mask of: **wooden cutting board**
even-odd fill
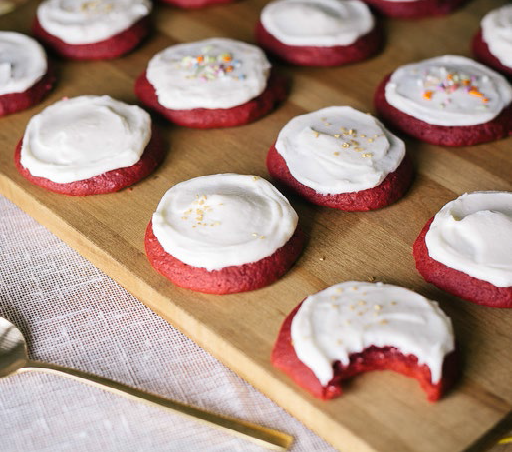
[[[380,79],[399,65],[446,53],[469,55],[469,43],[483,14],[506,1],[473,0],[454,15],[420,20],[383,20],[387,39],[384,53],[366,62],[340,68],[307,68],[279,66],[292,80],[291,97],[272,114],[251,125],[219,130],[194,130],[173,126],[157,118],[156,122],[167,140],[168,156],[155,175],[120,193],[76,199],[49,193],[28,183],[16,173],[12,160],[14,148],[31,116],[64,96],[87,94],[108,94],[128,103],[137,103],[132,88],[135,77],[142,72],[153,54],[172,44],[222,35],[253,43],[253,29],[264,0],[249,0],[199,11],[182,11],[158,4],[154,10],[155,32],[134,54],[111,62],[69,62],[57,60],[59,83],[44,104],[12,116],[0,118],[0,192],[106,272],[147,305],[331,443],[344,451],[396,451],[451,452],[479,446],[492,429],[507,427],[512,407],[512,334],[510,329],[512,311],[479,307],[450,296],[425,283],[415,269],[410,247],[425,222],[443,205],[468,190],[512,190],[512,137],[489,145],[452,149],[427,145],[406,138],[407,147],[417,169],[417,178],[405,199],[390,207],[369,213],[348,213],[308,205],[299,199],[291,198],[309,241],[297,265],[273,286],[249,293],[225,296],[208,296],[176,288],[150,268],[143,250],[144,230],[157,203],[166,190],[175,183],[199,175],[228,172],[268,176],[264,163],[265,155],[283,125],[293,116],[331,105],[348,105],[373,113],[372,94]],[[357,377],[347,385],[344,397],[330,402],[316,401],[269,364],[270,351],[282,321],[289,311],[309,294],[344,280],[374,279],[412,288],[425,296],[439,301],[443,309],[452,317],[463,354],[463,376],[456,388],[437,404],[428,404],[416,382],[389,372],[376,372]],[[27,32],[36,5],[30,4],[0,19],[0,29]]]

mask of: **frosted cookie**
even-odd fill
[[[424,17],[449,14],[468,0],[363,0],[377,11],[382,14],[393,17],[412,18],[419,18]]]
[[[15,152],[15,163],[19,172],[31,182],[54,192],[72,196],[100,194],[114,192],[133,184],[151,173],[164,158],[164,147],[159,138],[152,130],[150,116],[138,106],[131,106],[107,96],[81,96],[62,100],[46,108],[39,114],[33,117],[28,124],[24,135]]]
[[[270,149],[267,156],[267,167],[272,177],[291,190],[315,204],[351,211],[363,211],[381,208],[396,201],[405,194],[411,184],[413,176],[412,164],[406,155],[404,142],[388,131],[376,118],[347,106],[333,106],[293,118],[280,132],[276,142]]]
[[[288,315],[283,324],[272,352],[272,364],[286,373],[297,384],[319,399],[330,399],[342,395],[342,381],[364,372],[374,370],[392,370],[418,380],[429,401],[436,401],[452,385],[458,373],[458,366],[455,343],[451,321],[435,303],[408,289],[385,284],[349,281],[332,286],[308,297]]]
[[[173,186],[162,198],[147,228],[145,240],[146,253],[152,266],[177,286],[212,294],[225,294],[253,290],[270,284],[279,278],[290,268],[301,252],[303,244],[303,236],[297,226],[298,216],[285,197],[267,181],[259,177],[233,174],[219,174],[194,178]]]
[[[385,78],[377,89],[374,100],[377,111],[386,124],[428,143],[446,146],[463,146],[474,145],[500,139],[512,133],[512,88],[505,78],[492,70],[466,57],[449,55],[424,60],[419,63],[402,66]]]
[[[118,57],[127,53],[137,46],[148,33],[150,28],[149,14],[152,8],[151,0],[44,0],[39,6],[32,27],[34,35],[44,44],[58,54],[72,59],[83,60],[109,59]]]
[[[249,123],[270,112],[276,104],[286,97],[286,82],[271,70],[270,64],[263,52],[256,46],[225,38],[214,38],[197,42],[170,46],[152,58],[146,70],[137,80],[135,86],[135,93],[144,104],[159,112],[171,122],[189,127],[206,128],[234,126]]]
[[[0,116],[9,114],[26,109],[40,102],[45,95],[50,91],[55,81],[55,77],[49,67],[45,51],[35,40],[25,35],[12,32],[0,32]]]
[[[512,5],[509,4],[493,10],[483,17],[480,28],[473,38],[472,45],[472,51],[476,59],[483,63],[508,76],[512,76]]]
[[[414,244],[413,251],[417,269],[425,280],[455,295],[480,305],[495,307],[505,307],[512,308],[512,192],[494,192],[490,191],[465,194],[445,205],[424,227]]]
[[[262,11],[261,16],[256,28],[256,40],[263,49],[292,64],[314,66],[329,66],[353,63],[367,59],[382,49],[383,37],[381,28],[376,26],[374,18],[367,5],[357,0],[277,0],[266,5]]]

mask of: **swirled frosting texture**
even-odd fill
[[[431,372],[431,379],[434,384],[440,381],[444,356],[454,349],[454,339],[451,321],[435,303],[408,289],[381,283],[373,283],[349,281],[332,286],[306,298],[294,317],[291,326],[291,337],[295,351],[299,359],[312,370],[324,387],[334,377],[333,364],[339,360],[343,366],[349,366],[351,354],[358,353],[369,347],[395,347],[403,354],[416,356],[419,364],[426,364]]]
[[[131,106],[107,96],[81,96],[60,101],[46,108],[42,112],[31,119],[24,134],[20,162],[32,175],[46,178],[57,183],[67,183],[85,179],[102,174],[108,171],[133,165],[138,161],[151,137],[151,120],[148,114],[137,106]]]
[[[47,71],[47,60],[45,52],[42,46],[33,39],[23,34],[11,32],[0,32],[0,95],[23,92],[38,82]]]
[[[188,265],[207,269],[208,271],[255,262],[271,255],[279,248],[286,244],[295,231],[298,219],[297,215],[285,197],[269,182],[259,177],[233,174],[220,174],[194,178],[176,185],[169,189],[160,202],[152,218],[153,231],[159,242],[165,251]]]
[[[493,10],[484,16],[481,22],[482,36],[489,49],[490,53],[494,55],[503,65],[512,67],[512,5],[509,4]]]
[[[482,124],[490,121],[498,115],[512,100],[512,88],[505,78],[488,68],[466,57],[450,55],[446,55],[425,60],[419,63],[400,67],[392,75],[385,88],[385,98],[388,103],[403,112],[432,125],[453,126],[461,126]]]
[[[463,195],[445,205],[435,216],[425,237],[425,241],[429,256],[441,263],[471,276],[488,282],[497,287],[512,287],[512,192],[490,192],[475,192]]]
[[[56,36],[66,43],[71,44],[90,44],[103,41],[127,29],[136,22],[150,13],[152,8],[151,0],[46,0],[38,6],[37,19],[46,32]]]
[[[266,86],[271,65],[262,51],[256,46],[225,38],[214,38],[197,42],[171,46],[154,56],[149,63],[146,74],[148,80],[155,89],[160,104],[170,109],[185,110],[196,108],[228,108],[243,104],[262,93]]]
[[[277,151],[282,155],[293,177],[302,184],[312,188],[320,194],[334,194],[354,192],[375,187],[381,183],[387,175],[398,167],[405,154],[405,147],[403,142],[384,128],[378,120],[369,114],[365,114],[347,106],[333,106],[293,118],[281,131],[275,145]]]
[[[268,4],[263,9],[260,20],[266,30],[280,41],[289,45],[312,46],[324,46],[347,45],[354,43],[359,37],[366,34],[374,28],[374,20],[367,5],[359,0],[279,0]]]

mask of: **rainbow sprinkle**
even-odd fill
[[[472,96],[479,97],[484,104],[489,102],[489,98],[485,97],[478,87],[478,76],[463,74],[456,72],[448,72],[444,69],[444,76],[440,76],[427,73],[423,73],[424,77],[421,82],[423,88],[422,97],[426,100],[433,100],[437,92],[443,93],[448,96],[456,92],[464,92]],[[442,106],[445,106],[452,101],[448,98]]]
[[[229,76],[234,79],[238,80],[242,80],[247,77],[243,74],[234,76],[232,75],[233,71],[241,66],[241,62],[235,59],[231,53],[209,54],[211,47],[206,47],[201,50],[202,53],[198,55],[188,55],[183,57],[180,62],[180,66],[187,68],[193,71],[193,74],[189,75],[188,78],[197,78],[204,82],[208,82]]]

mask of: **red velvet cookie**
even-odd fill
[[[2,57],[2,64],[6,70],[2,72],[0,79],[0,116],[14,113],[28,108],[39,103],[52,88],[55,81],[55,75],[47,60],[44,50],[41,45],[31,38],[22,34],[10,32],[0,32],[0,53]]]
[[[255,31],[257,43],[267,52],[291,64],[313,66],[333,66],[354,63],[367,59],[382,50],[384,39],[382,28],[376,24],[367,6],[358,1],[317,0],[308,3],[285,0],[279,0],[267,4],[263,10]]]
[[[366,211],[381,208],[394,203],[406,193],[412,182],[414,174],[412,163],[405,153],[403,142],[389,133],[373,118],[348,107],[330,107],[310,114],[297,117],[283,128],[276,143],[269,150],[266,161],[269,174],[281,185],[315,204],[350,211]],[[296,178],[292,173],[283,155],[276,149],[276,145],[280,146],[296,173]],[[355,118],[362,118],[368,124],[354,122]],[[387,166],[381,166],[382,160],[388,160]],[[382,148],[368,148],[371,144]],[[378,178],[372,171],[380,171]],[[341,126],[345,130],[345,134],[339,130]],[[369,167],[370,159],[376,159]]]
[[[375,0],[362,0],[371,6],[380,13],[390,17],[411,18],[420,18],[424,17],[449,14],[466,2],[466,0],[427,0],[405,1]]]
[[[445,354],[434,359],[437,377],[434,381],[432,369],[412,353],[408,353],[395,346],[372,345],[363,336],[364,348],[356,352],[349,352],[346,364],[333,357],[336,353],[335,347],[330,350],[330,358],[321,358],[322,365],[314,370],[303,361],[314,363],[316,359],[311,360],[311,353],[304,355],[296,348],[302,346],[300,327],[321,320],[320,316],[315,319],[309,316],[310,323],[302,323],[302,318],[295,327],[296,334],[291,333],[294,320],[306,301],[313,297],[309,297],[288,315],[282,325],[272,352],[271,360],[273,365],[284,372],[298,385],[315,397],[326,400],[342,396],[342,382],[361,373],[376,370],[391,370],[417,380],[431,402],[438,400],[454,383],[459,373],[458,354],[456,350],[450,323],[435,304],[433,308],[418,307],[425,310],[425,315],[437,317],[434,321],[440,330],[439,337],[433,340],[440,340]],[[373,324],[380,324],[393,329],[392,320],[386,320],[386,311],[395,308],[403,301],[397,298],[385,300],[372,306],[363,299],[368,295],[371,284],[350,282],[355,285],[364,284],[360,289],[367,292],[358,293],[359,301],[349,303],[349,310],[357,313],[371,310],[373,319],[382,317],[382,320],[372,320]],[[339,333],[338,338],[333,340],[342,345],[343,327],[348,330],[348,335],[352,334],[359,338],[361,333],[360,326],[353,320],[345,319],[337,329]],[[329,291],[329,304],[333,299],[335,304],[344,297],[348,290],[345,286],[349,283],[344,283],[330,288],[318,293],[314,297],[321,296],[324,292]],[[317,342],[313,349],[315,353],[325,347],[328,342],[318,336],[312,340]],[[330,312],[326,305],[316,311],[323,309],[326,315],[335,316],[334,311]],[[397,333],[402,340],[406,335],[396,323]],[[321,368],[326,375],[324,384],[317,375],[322,373]],[[326,329],[332,325],[328,319],[324,319]],[[423,300],[427,300],[410,291],[406,291]],[[309,330],[318,333],[319,329],[313,328]],[[302,355],[304,361],[299,358],[298,353]],[[327,375],[329,367],[330,360],[330,375]],[[392,331],[387,333],[392,336]]]
[[[512,88],[502,76],[466,58],[447,56],[428,60],[419,66],[418,72],[413,73],[413,68],[408,76],[419,78],[416,84],[409,83],[409,87],[414,86],[416,92],[411,91],[410,96],[402,103],[405,97],[397,91],[398,84],[393,81],[394,73],[385,77],[376,90],[374,101],[376,110],[385,123],[397,130],[431,144],[445,146],[471,146],[496,140],[509,136],[512,132]],[[445,69],[448,75],[444,78],[436,74],[423,75],[428,61],[432,61],[433,72]],[[449,110],[457,107],[458,102],[456,96],[466,97],[465,101],[471,101],[475,105],[470,105],[466,102],[460,103],[459,111],[453,113]],[[449,81],[449,76],[458,78],[457,82]],[[431,77],[435,82],[428,84],[427,77]],[[457,63],[451,64],[449,58],[455,58]],[[399,68],[403,71],[414,65]],[[445,57],[448,64],[441,64]]]
[[[473,38],[471,47],[472,53],[477,60],[484,64],[493,68],[497,71],[503,74],[508,76],[512,76],[512,67],[508,66],[502,64],[499,59],[489,52],[489,48],[487,44],[482,38],[482,32],[480,28]]]
[[[147,256],[152,266],[160,273],[177,286],[200,292],[219,295],[224,294],[236,293],[254,290],[270,285],[284,275],[297,259],[303,249],[304,236],[301,230],[297,229],[293,235],[285,245],[277,250],[270,256],[255,262],[238,266],[231,266],[216,270],[209,271],[204,268],[191,266],[184,263],[166,252],[162,247],[153,233],[151,221],[147,228],[145,238],[145,247]]]
[[[115,127],[106,126],[108,134],[112,136],[112,143],[120,142],[129,147],[141,147],[146,139],[150,141],[139,151],[132,151],[141,153],[135,163],[124,166],[122,162],[119,167],[101,172],[102,160],[107,161],[107,168],[115,166],[116,155],[102,154],[102,145],[95,140],[94,135],[101,132],[101,127],[91,130],[86,128],[88,121],[94,119],[90,112],[85,112],[86,103],[77,107],[85,122],[69,120],[69,124],[61,123],[57,124],[56,131],[60,131],[63,140],[62,149],[52,141],[54,137],[40,139],[37,131],[32,133],[34,117],[29,124],[25,136],[16,147],[14,161],[19,173],[32,183],[53,192],[71,196],[81,196],[110,193],[118,191],[137,182],[152,173],[165,157],[165,147],[155,128],[151,129],[149,117],[142,109],[135,107],[148,118],[140,126],[141,130],[147,126],[149,130],[132,134],[134,143],[130,144],[122,135],[118,135]],[[74,160],[73,153],[91,153],[95,149],[99,149],[99,158],[90,164],[83,160],[78,163],[69,163]],[[29,146],[36,149],[29,151],[31,155],[26,168],[23,164],[21,158],[24,139],[29,139]],[[89,172],[76,176],[73,174],[82,171],[78,164],[85,166],[94,165],[101,165],[93,171],[98,174],[85,177]],[[39,121],[38,126],[42,129],[53,127],[51,117]],[[55,105],[85,98],[106,98],[113,100],[107,96],[81,96]],[[74,136],[73,126],[78,126],[84,124],[82,136]],[[70,113],[56,111],[54,117],[56,121]],[[55,165],[54,158],[58,159],[62,154],[64,162]],[[106,142],[104,148],[113,149],[116,145]],[[56,175],[68,178],[62,181],[53,180]],[[86,135],[90,135],[90,144],[83,145],[87,140]],[[46,177],[39,175],[47,172],[50,167],[50,174]],[[127,120],[128,127],[133,126],[131,120]],[[121,102],[114,101],[114,109]],[[49,156],[44,154],[44,150],[50,150]],[[104,114],[99,120],[109,119]],[[125,158],[122,147],[120,157]],[[32,168],[34,160],[37,167]],[[130,160],[137,159],[129,155]],[[116,112],[120,115],[125,112]]]
[[[146,254],[152,266],[175,285],[200,292],[214,294],[227,294],[253,290],[269,285],[285,274],[299,256],[303,247],[304,235],[297,226],[297,216],[286,199],[269,183],[261,178],[231,174],[222,174],[195,178],[175,185],[163,197],[146,230],[145,243]]]
[[[151,4],[146,0],[134,0],[132,5],[127,6],[118,1],[107,3],[82,0],[77,1],[73,11],[63,9],[61,3],[51,0],[46,0],[39,7],[32,25],[32,31],[36,38],[56,53],[67,58],[78,60],[90,60],[113,59],[128,53],[136,47],[148,34],[151,29],[149,15]],[[77,16],[82,15],[77,22]]]
[[[156,111],[172,122],[179,125],[196,128],[212,128],[238,126],[250,123],[269,113],[281,102],[286,98],[288,89],[286,78],[272,71],[265,89],[260,95],[241,105],[225,109],[219,108],[214,109],[198,108],[187,110],[177,110],[169,109],[159,104],[154,87],[148,82],[145,72],[137,78],[134,91],[136,95],[144,105]]]
[[[476,59],[502,73],[510,77],[512,76],[512,41],[510,37],[512,30],[512,4],[506,4],[498,8],[492,10],[483,17],[480,23],[480,27],[478,31],[475,35],[472,42],[472,52]]]
[[[250,123],[272,111],[276,105],[285,99],[287,94],[287,83],[285,78],[270,70],[270,65],[261,51],[254,46],[231,40],[218,38],[191,44],[183,44],[169,47],[152,59],[146,71],[135,82],[135,93],[142,103],[163,115],[170,121],[180,125],[197,128],[210,128],[236,126]]]
[[[431,257],[432,251],[429,252],[425,238],[430,229],[435,217],[429,220],[420,233],[413,245],[413,254],[417,269],[426,281],[454,295],[480,305],[492,307],[512,308],[512,266],[509,261],[508,267],[509,277],[498,286],[489,281],[468,274],[471,270],[462,271],[463,265],[458,269],[449,266],[447,261],[443,263]],[[503,229],[496,227],[490,229],[489,224],[483,224],[482,228],[487,229],[488,241],[497,238],[498,242],[497,246],[501,252],[506,252],[507,242],[502,243],[502,237],[496,237]],[[498,216],[499,206],[493,205],[491,210],[483,210],[490,218],[492,214]],[[485,266],[485,262],[473,263],[474,267],[481,272]],[[473,222],[480,214],[475,212],[471,213],[467,210],[467,217],[473,217]],[[469,254],[473,248],[470,242],[464,245]],[[455,248],[452,244],[446,244],[447,252]],[[508,197],[512,207],[512,194],[508,193]],[[475,232],[471,237],[475,240],[479,234]],[[510,235],[504,238],[510,242]],[[459,208],[455,217],[459,218]],[[502,264],[502,273],[506,267]],[[483,192],[484,195],[488,194],[493,192]],[[460,224],[461,218],[456,223]],[[465,238],[466,242],[471,239]],[[503,278],[503,274],[498,276]]]

